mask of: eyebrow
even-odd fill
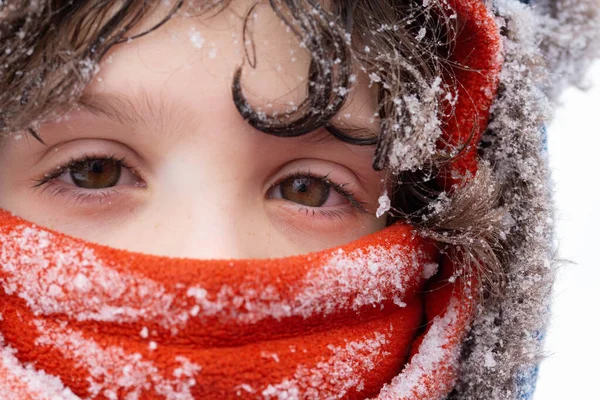
[[[180,119],[183,115],[190,117],[191,112],[183,105],[176,105],[168,101],[165,97],[153,96],[144,90],[140,90],[134,97],[119,93],[84,93],[75,104],[84,110],[100,117],[103,117],[123,125],[135,126],[138,125],[152,130],[165,131],[168,126],[173,127],[174,124],[179,125]]]
[[[141,88],[136,95],[131,96],[116,92],[99,93],[93,92],[84,92],[75,105],[94,115],[108,119],[122,125],[131,126],[141,126],[151,131],[157,131],[162,133],[175,132],[180,125],[182,121],[194,119],[194,111],[184,104],[177,103],[170,101],[164,96],[156,96]],[[309,145],[344,143],[323,128],[297,137],[302,144]]]

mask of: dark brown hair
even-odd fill
[[[411,114],[407,104],[394,104],[393,99],[403,94],[420,95],[441,72],[444,52],[448,52],[448,37],[454,26],[435,1],[426,2],[415,0],[396,1],[388,0],[333,0],[326,10],[317,0],[269,0],[271,7],[295,34],[312,56],[308,78],[308,92],[304,101],[292,110],[273,117],[257,111],[244,97],[241,80],[241,66],[235,73],[232,84],[233,99],[239,111],[249,124],[266,133],[284,137],[297,136],[323,128],[329,129],[331,134],[348,143],[363,145],[378,145],[374,165],[376,169],[384,168],[390,144],[397,135],[394,131],[401,114]],[[35,122],[69,105],[91,78],[99,61],[112,46],[144,35],[158,28],[172,17],[184,4],[184,0],[177,0],[159,23],[147,31],[133,36],[126,36],[139,22],[157,8],[155,1],[80,0],[76,1],[47,0],[38,2],[20,1],[7,1],[0,10],[0,39],[4,44],[0,60],[0,133],[28,128],[35,134]],[[351,77],[355,63],[376,78],[379,85],[379,112],[382,122],[381,134],[376,137],[344,133],[328,124],[343,106],[352,85]],[[227,7],[229,1],[205,1],[197,12],[215,12]],[[253,43],[245,54],[251,68],[256,62]],[[244,25],[244,35],[251,37],[247,16]]]

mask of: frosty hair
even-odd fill
[[[242,68],[252,68],[256,62],[249,11],[244,21],[244,36],[250,43],[246,48],[245,63],[235,71],[231,87],[233,100],[239,112],[250,125],[263,132],[281,137],[299,136],[324,128],[338,139],[351,144],[376,146],[373,167],[377,170],[387,169],[396,189],[392,197],[391,214],[411,221],[423,235],[434,238],[441,244],[464,249],[456,254],[468,254],[485,277],[498,276],[500,268],[496,249],[499,215],[493,212],[495,193],[489,190],[491,179],[487,172],[449,197],[443,193],[437,174],[451,159],[438,144],[443,129],[442,114],[452,112],[451,104],[442,104],[451,88],[442,82],[452,82],[452,70],[449,59],[460,22],[442,0],[330,0],[324,5],[317,0],[269,0],[269,4],[280,19],[288,26],[311,56],[306,97],[298,106],[276,115],[270,115],[249,103],[243,92]],[[102,57],[115,45],[141,37],[159,28],[183,8],[185,0],[172,1],[161,20],[147,31],[130,36],[132,29],[165,2],[142,0],[43,0],[39,1],[13,0],[0,4],[0,41],[0,134],[26,130],[42,142],[36,127],[44,119],[66,111],[80,96],[85,86],[92,78]],[[378,116],[381,122],[380,132],[374,136],[359,130],[343,132],[329,123],[344,105],[352,88],[357,66],[378,86]],[[231,0],[189,0],[187,4],[194,14],[217,13],[226,8]],[[444,203],[444,211],[435,206]]]
[[[306,98],[300,105],[275,116],[268,115],[252,106],[244,96],[241,75],[242,66],[236,71],[232,84],[232,92],[235,105],[250,125],[263,132],[283,137],[299,136],[323,128],[339,139],[356,145],[377,145],[374,167],[381,171],[390,160],[389,150],[401,122],[406,126],[405,115],[417,115],[425,109],[414,110],[414,103],[397,101],[411,97],[430,108],[428,115],[437,110],[437,99],[426,94],[442,74],[456,23],[446,16],[447,11],[435,1],[409,0],[400,1],[384,0],[331,0],[326,10],[317,0],[269,0],[272,9],[291,30],[311,55]],[[75,2],[65,0],[36,2],[11,1],[0,7],[0,33],[5,49],[0,56],[0,133],[25,129],[36,135],[35,122],[70,104],[90,80],[100,60],[112,46],[143,36],[165,24],[184,4],[186,0],[177,0],[159,23],[146,31],[133,36],[126,36],[134,27],[157,8],[161,2],[134,0],[82,0]],[[381,132],[376,136],[359,132],[344,133],[330,125],[330,121],[343,107],[355,80],[353,73],[356,64],[379,86],[378,113],[382,123]],[[197,14],[222,11],[232,0],[210,1],[192,1],[190,7]],[[251,68],[257,63],[253,41],[246,49],[246,58]],[[244,36],[252,40],[250,23],[252,7],[244,20]],[[412,136],[419,137],[419,131],[414,127]]]

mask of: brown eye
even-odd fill
[[[280,183],[281,198],[297,203],[311,207],[321,207],[328,200],[330,192],[330,186],[325,181],[309,177],[292,177],[294,178],[289,178]]]
[[[119,161],[111,159],[92,159],[90,160],[80,161],[76,163],[69,168],[69,174],[74,184],[79,187],[89,189],[101,189],[115,186],[118,182],[121,175],[121,171],[122,167]]]

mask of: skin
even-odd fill
[[[296,255],[346,243],[385,227],[385,217],[376,218],[377,200],[384,188],[383,173],[372,170],[373,147],[352,146],[336,140],[323,130],[297,138],[278,138],[253,129],[241,118],[232,100],[231,85],[234,69],[243,62],[242,21],[249,4],[235,0],[228,9],[213,17],[177,17],[150,35],[114,47],[101,63],[100,71],[84,91],[84,104],[57,119],[43,124],[39,130],[46,146],[18,131],[3,140],[0,147],[0,168],[4,173],[0,185],[0,207],[41,225],[94,242],[128,250],[160,255],[200,258],[263,258]],[[242,81],[245,93],[252,103],[271,113],[299,103],[305,95],[308,58],[293,35],[286,30],[267,5],[255,8],[254,37],[257,50],[257,68],[245,65]],[[40,186],[39,182],[71,161],[86,157],[122,159],[126,166],[114,188],[88,189],[76,186],[68,170]],[[288,175],[312,173],[352,194],[352,201],[332,188],[326,203],[314,208],[282,197],[278,183]],[[374,93],[363,73],[357,73],[357,83],[348,103],[335,120],[337,127],[376,130]],[[136,29],[143,30],[155,21],[148,21]],[[114,115],[116,111],[127,111],[127,115]]]

